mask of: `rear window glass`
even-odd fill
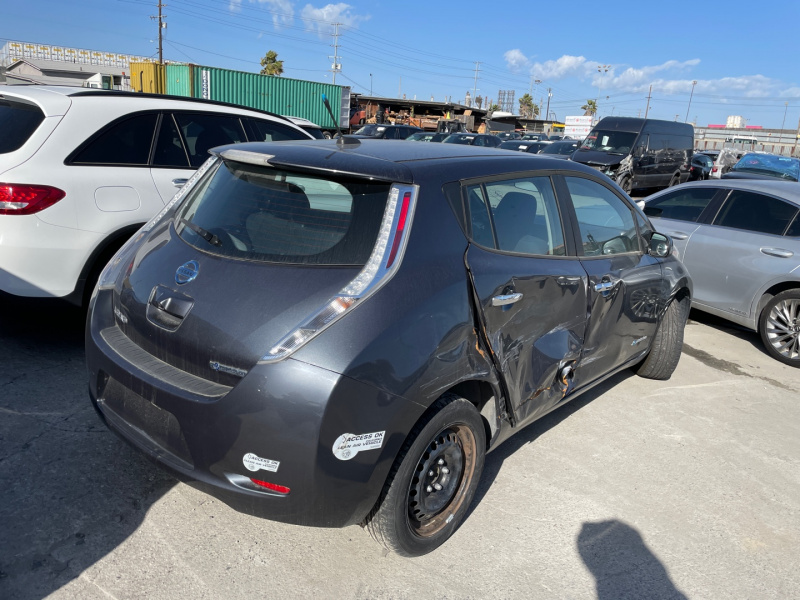
[[[75,164],[118,165],[130,165],[143,166],[148,164],[150,151],[158,115],[154,113],[143,113],[112,124],[88,141],[77,153],[71,162]]]
[[[316,265],[364,265],[369,258],[377,238],[389,191],[389,184],[350,179],[319,177],[270,169],[225,160],[205,186],[196,188],[177,217],[176,228],[183,240],[205,251],[222,256],[267,262]]]
[[[0,147],[0,154],[12,152],[20,148],[30,137],[44,119],[44,114],[37,106],[17,101],[0,100]]]

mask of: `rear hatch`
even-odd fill
[[[358,275],[370,258],[379,233],[391,186],[388,182],[338,175],[322,176],[224,160],[190,192],[173,217],[152,228],[113,295],[116,324],[129,339],[155,357],[186,372],[230,386],[310,315],[320,310]]]

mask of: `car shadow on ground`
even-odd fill
[[[584,522],[576,540],[577,549],[584,563],[595,579],[598,600],[612,600],[650,598],[656,598],[666,600],[686,600],[686,596],[678,590],[672,581],[666,568],[647,546],[640,533],[634,528],[616,519],[597,522]]]
[[[142,522],[149,508],[174,485],[175,481],[110,432],[97,416],[88,398],[83,339],[84,311],[52,301],[10,300],[4,296],[0,300],[0,498],[0,598],[43,598],[77,577],[130,536]]]
[[[702,324],[724,333],[727,335],[732,335],[750,344],[762,354],[769,357],[770,355],[766,352],[759,333],[717,316],[696,309],[692,309],[689,318],[689,323],[694,322]]]
[[[483,473],[473,502],[468,514],[471,514],[488,491],[499,473],[505,460],[525,445],[533,442],[539,437],[571,416],[594,400],[630,377],[635,376],[633,370],[627,369],[618,373],[564,405],[559,407],[516,433],[492,452],[486,456]]]

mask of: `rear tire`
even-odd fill
[[[669,185],[668,183],[668,187],[673,187],[679,184],[680,184],[680,175],[676,173],[671,179]]]
[[[685,325],[688,317],[690,304],[688,297],[681,300],[674,299],[667,309],[655,335],[649,353],[636,369],[637,375],[646,378],[660,380],[666,380],[670,378],[676,368],[680,358],[683,342]]]
[[[792,289],[779,293],[770,300],[763,309],[759,319],[759,333],[768,355],[783,363],[800,369],[800,290]]]
[[[387,548],[403,556],[413,557],[427,554],[445,542],[457,530],[464,518],[474,497],[484,464],[486,444],[486,435],[482,419],[474,405],[465,399],[453,394],[446,394],[439,399],[410,433],[393,466],[377,504],[365,520],[365,525],[372,537]]]

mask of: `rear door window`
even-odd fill
[[[782,235],[798,213],[798,207],[773,197],[751,192],[733,190],[722,207],[714,222],[715,225],[729,227],[766,234]]]
[[[647,216],[652,217],[672,219],[682,221],[697,222],[700,216],[719,190],[719,188],[705,187],[703,188],[682,188],[651,201],[647,201],[644,211]]]
[[[190,168],[189,159],[178,129],[172,115],[168,113],[163,115],[156,142],[153,158],[153,166],[164,167],[181,168],[186,169]]]
[[[30,137],[44,119],[44,115],[40,108],[36,105],[20,101],[19,100],[0,100],[0,148],[0,154],[12,152],[20,148]]]
[[[551,256],[564,256],[565,252],[563,229],[550,177],[544,176],[498,181],[477,185],[468,186],[466,190],[470,215],[472,237],[475,242],[486,247],[504,251],[530,255]]]
[[[212,113],[201,113],[175,112],[174,116],[186,143],[191,167],[198,167],[209,158],[209,150],[217,146],[247,141],[239,117]]]
[[[75,154],[68,162],[72,164],[91,165],[107,165],[148,166],[150,152],[159,113],[142,113],[113,123],[88,140]]]
[[[389,184],[350,179],[317,177],[225,161],[205,186],[196,187],[178,217],[176,226],[181,237],[187,242],[207,252],[240,259],[282,263],[316,265],[365,265],[376,242],[389,191]]]

